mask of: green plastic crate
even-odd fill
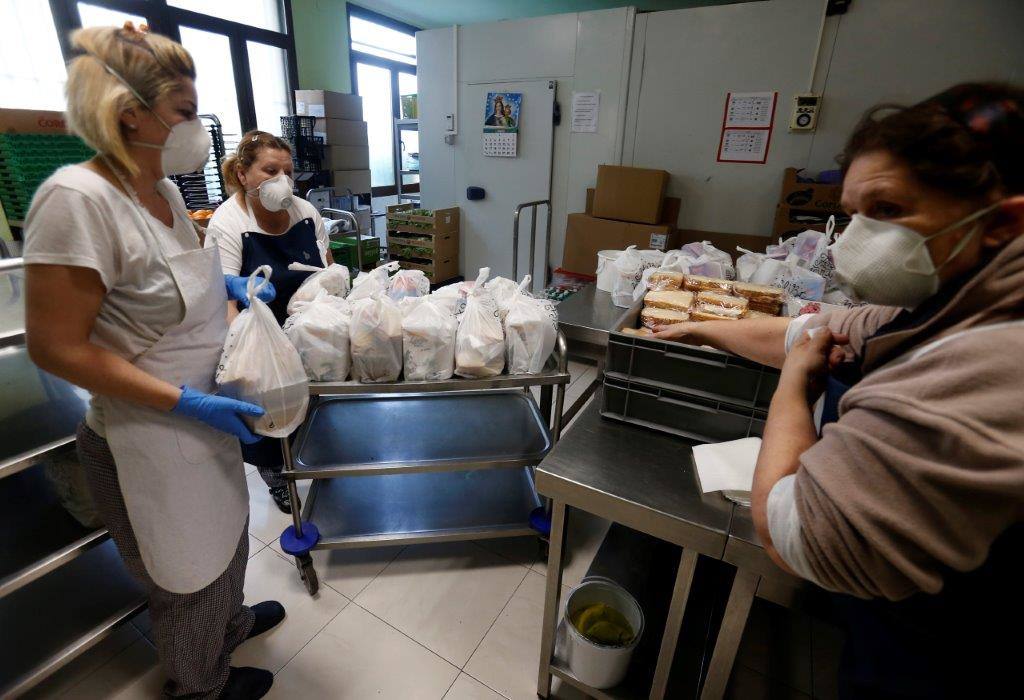
[[[357,261],[355,254],[356,237],[345,237],[331,241],[330,247],[335,263],[342,264],[355,269]],[[374,269],[380,258],[380,240],[376,238],[363,238],[362,243],[362,261],[364,270]]]
[[[94,156],[95,152],[76,136],[61,134],[4,134],[0,135],[0,198],[9,219],[21,220],[25,218],[34,193],[41,183],[59,168],[65,165],[84,161]]]

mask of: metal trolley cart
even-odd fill
[[[555,351],[544,371],[534,375],[502,375],[490,378],[362,384],[356,382],[310,383],[311,406],[293,448],[287,439],[283,439],[284,475],[288,480],[293,522],[281,535],[282,550],[293,556],[309,594],[315,594],[319,585],[310,552],[315,549],[349,548],[546,534],[550,519],[534,487],[533,470],[559,438],[566,385],[569,381],[566,340],[559,332]],[[296,480],[314,480],[300,516]],[[540,386],[540,405],[533,401],[530,386]]]

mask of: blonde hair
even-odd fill
[[[229,195],[243,189],[236,172],[239,167],[243,170],[248,170],[257,159],[260,153],[266,149],[283,150],[292,153],[292,148],[288,141],[265,131],[251,130],[242,136],[234,153],[225,156],[222,161],[221,172]]]
[[[83,53],[70,62],[66,87],[68,129],[133,177],[140,171],[128,151],[120,119],[123,111],[132,108],[145,108],[132,89],[151,107],[162,97],[181,86],[182,78],[195,79],[195,68],[191,55],[179,44],[161,35],[149,34],[144,26],[137,30],[127,21],[124,27],[94,27],[76,30],[71,36],[72,46]]]

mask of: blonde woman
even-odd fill
[[[242,604],[247,551],[248,498],[239,441],[254,441],[242,418],[262,414],[262,408],[215,395],[214,372],[226,333],[225,305],[245,285],[222,274],[217,248],[201,248],[179,192],[165,176],[197,170],[208,158],[209,138],[198,119],[194,63],[178,43],[127,25],[123,28],[92,28],[76,31],[71,41],[82,54],[70,63],[67,87],[68,127],[99,153],[93,160],[60,169],[39,187],[26,221],[26,317],[29,351],[37,366],[93,392],[93,401],[77,436],[78,453],[97,504],[128,568],[146,586],[156,646],[166,675],[165,696],[199,698],[259,698],[271,688],[272,674],[262,669],[229,667],[230,655],[241,642],[278,624],[285,615],[280,603],[268,601],[249,608]]]

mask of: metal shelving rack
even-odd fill
[[[543,372],[532,375],[503,375],[487,378],[362,384],[354,381],[309,384],[313,398],[307,419],[296,439],[297,459],[287,438],[281,441],[292,506],[293,526],[284,532],[309,537],[311,523],[318,539],[310,549],[348,548],[531,535],[539,534],[534,518],[542,505],[533,483],[533,469],[560,437],[565,390],[569,380],[566,339],[559,332],[555,352]],[[532,454],[493,456],[457,450],[445,455],[445,449],[426,443],[446,440],[440,430],[408,448],[414,454],[395,460],[375,449],[365,450],[361,461],[340,463],[328,455],[320,465],[301,462],[307,442],[317,447],[330,439],[313,434],[316,412],[324,405],[348,399],[428,398],[441,395],[474,401],[496,396],[508,399],[519,397],[529,403],[547,439],[547,425],[551,427],[546,447]],[[311,596],[319,588],[309,551],[294,554],[300,574]],[[372,432],[376,439],[394,443],[402,441],[402,425],[374,426]],[[297,480],[315,480],[300,515],[298,506]],[[540,406],[535,405],[529,387],[540,386]],[[333,446],[324,444],[321,453],[330,453]],[[353,425],[347,416],[340,425]]]
[[[21,290],[22,266],[20,259],[0,261],[0,317],[5,322],[0,347],[0,396],[5,398],[4,417],[0,424],[0,501],[6,505],[0,523],[0,656],[0,697],[20,696],[132,618],[146,606],[146,594],[127,571],[105,528],[90,529],[80,525],[60,505],[44,473],[46,461],[73,450],[75,428],[85,414],[89,394],[33,366],[25,347]],[[26,393],[25,384],[34,384],[35,391]]]
[[[420,175],[420,169],[405,169],[403,161],[403,148],[402,131],[418,131],[419,119],[395,119],[393,131],[394,139],[394,150],[397,199],[398,203],[407,202],[420,203],[420,192],[411,193],[403,192],[404,176]]]

